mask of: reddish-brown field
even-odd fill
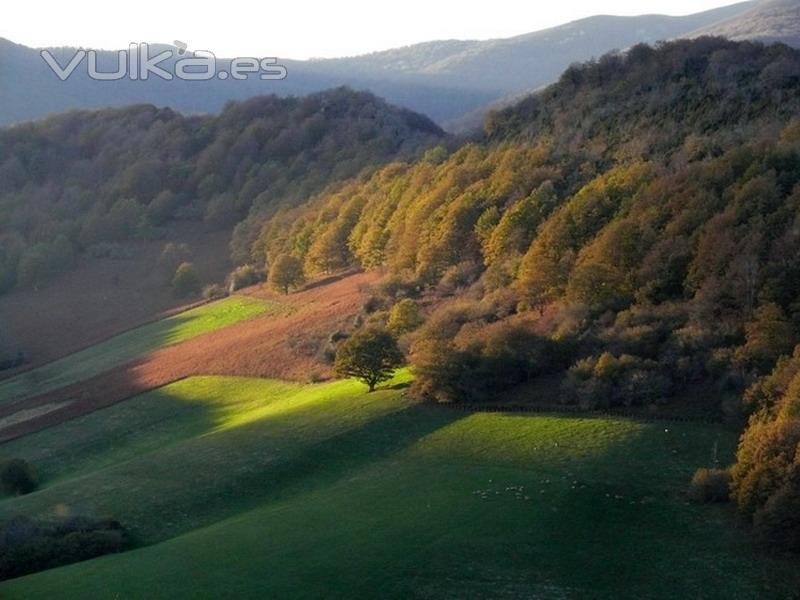
[[[371,274],[356,274],[279,299],[290,306],[290,314],[274,315],[253,319],[152,353],[135,362],[118,368],[86,381],[30,399],[0,406],[0,421],[22,411],[28,411],[45,406],[57,408],[43,412],[21,422],[14,423],[0,430],[0,442],[22,436],[74,417],[121,401],[143,392],[195,375],[231,375],[268,377],[305,381],[312,377],[326,377],[331,375],[330,367],[319,358],[318,349],[333,331],[349,327],[366,299],[366,285],[376,278]],[[260,288],[246,292],[257,297],[276,298],[273,294]]]
[[[18,290],[0,297],[0,322],[10,329],[13,338],[31,359],[24,368],[29,369],[75,352],[142,324],[162,318],[171,312],[185,308],[190,301],[176,299],[154,268],[166,241],[129,243],[127,247],[135,253],[132,259],[124,260],[82,258],[76,268],[40,290]],[[201,224],[188,223],[177,226],[171,241],[188,244],[192,251],[192,257],[203,282],[222,282],[229,270],[228,232],[207,233]],[[0,378],[6,378],[20,372],[0,371]]]

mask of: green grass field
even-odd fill
[[[355,382],[303,385],[253,379],[205,377],[186,380],[0,447],[2,455],[25,457],[40,467],[44,486],[32,495],[0,501],[0,516],[80,513],[116,517],[134,532],[141,548],[0,584],[1,598],[694,598],[791,598],[800,585],[800,574],[792,563],[758,553],[728,507],[699,507],[685,503],[682,492],[695,467],[710,465],[716,447],[723,460],[732,457],[736,434],[712,425],[647,423],[616,419],[464,413],[410,402],[402,392],[409,375],[402,373],[385,389],[369,395]]]
[[[0,383],[0,403],[34,396],[87,379],[155,350],[193,338],[202,334],[217,330],[276,309],[277,305],[251,298],[237,296],[214,302],[126,332],[85,350],[7,380]]]

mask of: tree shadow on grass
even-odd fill
[[[447,498],[447,528],[459,528],[459,534],[424,547],[412,545],[416,553],[404,566],[403,592],[426,580],[455,589],[462,584],[466,598],[485,578],[487,596],[495,582],[513,584],[523,597],[545,581],[556,589],[574,591],[574,597],[711,598],[756,597],[772,577],[780,576],[773,565],[760,561],[724,520],[709,523],[704,508],[683,504],[680,492],[694,466],[704,466],[716,427],[682,425],[667,433],[664,426],[645,422],[615,438],[601,451],[574,454],[568,446],[561,463],[526,465],[497,458],[497,464],[520,478],[527,473],[533,478],[564,466],[575,471],[580,486],[566,484],[553,487],[525,511],[503,516],[502,505],[486,505],[486,512],[465,511],[455,496]],[[148,545],[269,503],[295,498],[344,482],[377,464],[391,477],[392,459],[422,439],[471,415],[428,405],[399,406],[365,421],[358,418],[330,434],[311,435],[303,429],[314,420],[353,417],[330,403],[322,402],[166,447],[152,453],[52,489],[50,502],[69,490],[98,499],[96,507],[107,507]],[[473,463],[450,457],[452,463],[430,464],[425,468],[472,471]],[[494,444],[541,443],[535,437],[521,441],[512,427],[507,438],[501,434]],[[540,420],[541,416],[513,415],[515,419]],[[356,402],[348,408],[357,417],[361,408]],[[576,420],[570,416],[554,415],[558,420]],[[175,397],[164,402],[187,404]],[[213,422],[213,410],[203,414]],[[297,536],[313,535],[300,529]]]
[[[449,411],[416,405],[411,405],[397,411],[382,415],[359,426],[316,441],[293,452],[278,455],[250,479],[232,482],[229,491],[231,496],[238,494],[241,501],[234,511],[225,501],[218,502],[211,498],[207,504],[210,513],[216,511],[236,513],[248,507],[254,508],[268,501],[282,500],[328,486],[383,460],[388,459],[415,445],[418,441],[459,420],[464,416]],[[258,424],[254,423],[232,432],[244,446],[246,437],[258,436]],[[249,501],[245,500],[248,491],[254,492]]]
[[[0,503],[0,518],[22,513],[33,517],[64,509],[80,514],[116,517],[144,543],[154,543],[259,506],[265,502],[316,489],[413,445],[417,440],[463,417],[451,411],[428,411],[422,416],[418,406],[409,406],[382,414],[368,421],[347,423],[329,435],[325,431],[305,433],[308,418],[339,419],[334,402],[329,409],[323,403],[216,432],[217,416],[211,408],[182,400],[160,391],[69,422],[19,441],[35,445],[48,444],[57,438],[75,442],[62,447],[63,452],[84,453],[86,444],[93,444],[92,457],[99,457],[129,443],[133,449],[130,456],[121,453],[119,462],[63,480],[30,495]],[[158,412],[133,427],[126,420],[147,411],[147,402],[158,402]],[[192,411],[191,422],[171,428],[167,415],[178,417]],[[91,419],[94,425],[80,424],[83,419]]]
[[[403,390],[407,389],[411,387],[411,382],[401,382],[396,384],[378,387],[378,391],[383,390]]]

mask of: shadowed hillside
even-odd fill
[[[0,515],[49,516],[55,507],[63,514],[114,514],[145,547],[0,583],[3,598],[114,598],[122,592],[131,598],[218,597],[432,598],[641,597],[665,600],[679,596],[726,600],[732,597],[789,597],[797,585],[797,571],[788,559],[760,555],[739,529],[729,527],[735,517],[723,507],[700,508],[687,503],[680,489],[694,468],[707,462],[716,448],[723,460],[730,456],[736,435],[720,427],[688,424],[664,425],[612,419],[465,413],[411,403],[396,386],[408,380],[404,373],[372,395],[355,382],[308,385],[230,377],[194,377],[2,446],[7,451],[40,464],[45,482],[36,493],[0,501]]]

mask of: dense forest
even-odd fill
[[[332,181],[351,178],[366,167],[403,157],[442,138],[443,132],[427,118],[389,105],[371,95],[342,88],[302,98],[263,97],[229,105],[218,117],[185,117],[173,111],[144,105],[121,109],[69,113],[0,131],[0,293],[19,287],[37,287],[72,266],[76,255],[106,256],[121,252],[117,243],[132,239],[169,239],[169,223],[175,220],[203,220],[209,228],[230,228],[238,224],[236,246],[248,249],[263,219],[279,205],[293,205]]]
[[[555,399],[591,408],[646,407],[681,401],[688,411],[750,421],[733,474],[734,498],[766,537],[792,549],[800,549],[800,418],[798,396],[800,341],[800,115],[800,53],[789,48],[705,38],[636,48],[569,69],[556,85],[488,118],[485,139],[451,151],[439,146],[413,162],[395,162],[376,172],[328,187],[302,206],[281,210],[266,224],[250,255],[254,262],[271,266],[292,255],[310,276],[354,266],[386,272],[365,322],[384,324],[395,315],[400,301],[437,306],[423,324],[401,329],[416,373],[415,390],[419,396],[445,402],[491,400],[501,391],[545,376],[556,382]]]

